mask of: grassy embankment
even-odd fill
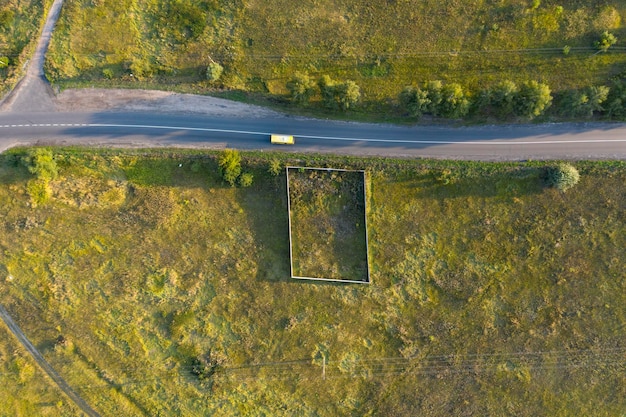
[[[172,89],[197,93],[223,93],[228,97],[290,107],[285,101],[286,83],[298,70],[316,78],[326,73],[336,80],[353,80],[361,87],[362,103],[348,117],[371,119],[398,118],[405,111],[396,109],[393,103],[404,86],[432,80],[457,82],[472,92],[504,80],[519,82],[534,80],[546,83],[557,93],[568,89],[607,84],[626,69],[624,51],[626,6],[619,0],[601,1],[576,0],[548,1],[505,0],[501,2],[456,0],[362,1],[338,2],[329,0],[297,2],[286,0],[234,0],[226,2],[202,1],[187,7],[184,2],[144,0],[102,1],[68,0],[53,38],[47,66],[49,76],[62,87],[97,85]],[[593,45],[605,30],[617,35],[618,43],[605,53],[597,53]],[[211,83],[206,80],[206,68],[214,60],[225,68],[219,82]],[[311,107],[294,111],[334,115],[321,109],[316,96]]]
[[[61,176],[49,182],[51,196],[34,205],[28,190],[31,175],[9,155],[0,155],[0,269],[0,300],[52,364],[101,415],[369,415],[618,415],[626,406],[624,347],[626,258],[626,166],[621,162],[580,162],[581,182],[565,193],[543,188],[538,178],[539,163],[498,164],[275,155],[287,164],[367,169],[370,174],[370,242],[372,285],[316,284],[289,280],[285,177],[267,175],[267,154],[244,154],[245,168],[255,174],[255,185],[245,189],[226,187],[218,176],[215,155],[188,151],[131,151],[55,149]],[[48,408],[38,370],[25,372],[10,364],[29,361],[9,338],[1,338],[4,370],[0,374],[6,404],[36,405],[44,416]],[[322,358],[326,358],[326,379],[322,378]]]
[[[5,94],[15,85],[23,73],[23,67],[30,57],[38,40],[38,36],[45,20],[45,15],[53,0],[0,0],[0,95]]]

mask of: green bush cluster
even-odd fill
[[[286,86],[292,101],[300,104],[307,103],[319,91],[323,106],[329,109],[339,109],[345,111],[353,107],[358,103],[361,97],[360,87],[355,82],[350,80],[342,82],[335,81],[329,75],[324,75],[320,77],[317,83],[306,74],[296,72],[292,78],[287,82]]]
[[[232,149],[225,149],[220,154],[218,158],[218,162],[220,173],[225,181],[232,186],[239,184],[242,187],[250,187],[253,183],[253,173],[242,173],[241,158],[239,151]]]
[[[468,115],[482,117],[491,117],[503,120],[514,118],[530,120],[545,114],[551,108],[550,114],[568,118],[589,118],[595,115],[603,115],[614,118],[626,118],[626,81],[615,81],[612,86],[592,86],[560,92],[553,97],[550,87],[546,84],[535,81],[529,81],[519,85],[510,80],[505,80],[473,93],[468,92],[456,83],[445,84],[440,81],[427,82],[418,87],[412,86],[405,87],[398,96],[399,107],[407,115],[418,118],[425,114],[448,118],[458,118]]]
[[[457,83],[444,84],[442,81],[436,80],[424,83],[422,87],[416,87],[410,86],[405,88],[399,95],[399,100],[403,108],[412,116],[419,117],[423,114],[428,114],[450,118],[457,118],[465,116],[469,109],[470,102],[467,93],[462,86]]]
[[[421,87],[408,86],[400,93],[398,98],[401,108],[412,117],[420,117],[424,114],[449,118],[460,118],[468,114],[472,106],[478,114],[494,115],[503,119],[512,115],[528,119],[532,119],[542,114],[551,105],[552,99],[550,88],[546,85],[533,81],[527,82],[518,87],[513,81],[503,81],[490,88],[482,90],[472,99],[469,93],[460,85],[456,83],[445,84],[440,81],[425,82]]]
[[[45,180],[55,180],[58,176],[58,169],[57,164],[51,149],[47,148],[30,148],[22,160],[24,164],[32,174],[34,174],[38,179]]]
[[[561,191],[566,191],[574,186],[579,182],[580,178],[579,172],[573,165],[566,163],[560,163],[558,165],[546,168],[544,174],[544,179],[547,186],[555,188]]]

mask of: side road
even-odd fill
[[[0,304],[0,317],[4,322],[10,331],[30,354],[43,371],[48,375],[67,396],[72,401],[89,417],[99,417],[100,415],[90,407],[88,403],[78,395],[56,371],[52,367],[26,336],[12,318],[6,309]]]
[[[34,54],[27,69],[26,74],[13,90],[6,98],[0,109],[4,111],[13,111],[34,112],[51,111],[55,110],[54,99],[54,95],[50,85],[44,74],[43,68],[46,54],[54,27],[58,19],[63,2],[63,0],[54,0],[48,14]]]

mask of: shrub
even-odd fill
[[[355,105],[360,99],[361,94],[359,86],[355,82],[351,81],[347,81],[336,86],[336,100],[339,106],[343,110],[347,110]]]
[[[289,91],[290,96],[293,101],[297,103],[307,103],[315,92],[316,85],[314,81],[306,74],[296,72],[291,80],[287,82],[286,86]]]
[[[32,179],[33,180],[28,181],[27,186],[27,190],[28,194],[31,198],[31,201],[34,206],[43,205],[49,200],[51,193],[48,180],[42,178]]]
[[[451,83],[443,86],[441,90],[442,98],[439,108],[439,112],[442,116],[450,118],[458,118],[467,114],[470,103],[465,92],[460,84],[455,83]]]
[[[604,31],[601,36],[599,40],[594,43],[594,47],[600,52],[605,52],[612,46],[617,42],[617,38],[611,33],[607,31]]]
[[[106,68],[102,70],[102,75],[103,73],[104,78],[108,79],[112,79],[114,75],[114,74],[113,70],[109,68]]]
[[[24,164],[32,174],[35,174],[37,178],[46,181],[56,179],[58,176],[58,168],[52,152],[49,148],[32,148],[28,150],[27,154],[23,159]]]
[[[279,159],[274,158],[269,161],[268,173],[269,172],[272,176],[277,176],[281,173],[282,169],[282,165]]]
[[[318,84],[324,106],[331,109],[336,108],[343,110],[347,110],[359,101],[361,95],[359,86],[354,81],[348,81],[341,83],[334,82],[328,75],[324,75],[319,79]]]
[[[211,62],[208,66],[206,72],[206,76],[207,80],[211,82],[215,82],[219,80],[222,74],[224,69],[219,63],[215,62]]]
[[[610,90],[609,87],[603,86],[596,87],[590,87],[580,90],[575,90],[565,93],[559,104],[559,112],[563,115],[575,117],[591,117],[594,112],[599,112],[604,110],[602,105],[607,99]]]
[[[606,104],[605,108],[609,116],[614,118],[623,119],[626,115],[626,82],[622,81],[616,81],[612,86],[607,97]]]
[[[245,188],[250,187],[253,183],[253,174],[251,173],[244,173],[240,175],[239,180],[239,184],[240,186]]]
[[[237,180],[241,173],[241,157],[238,151],[233,149],[226,149],[220,154],[218,162],[220,172],[224,180],[232,186],[236,184]]]
[[[489,106],[498,117],[505,118],[511,116],[514,112],[514,106],[516,95],[518,94],[519,90],[518,86],[513,82],[509,80],[505,80],[500,82],[489,90]]]
[[[443,83],[438,80],[430,81],[424,84],[424,90],[426,91],[429,102],[425,111],[435,116],[439,115],[440,105],[443,99]]]
[[[566,191],[578,183],[580,178],[578,170],[570,164],[562,163],[556,166],[546,168],[544,175],[544,180],[547,186],[556,188],[562,191]]]
[[[335,82],[327,75],[322,75],[318,81],[318,86],[320,90],[323,105],[328,108],[332,108],[336,106],[335,97]]]
[[[409,115],[417,118],[421,117],[424,112],[426,112],[430,103],[427,92],[418,87],[408,86],[403,89],[399,95],[399,101],[401,108],[405,110]]]
[[[0,56],[0,69],[8,67],[8,66],[10,62],[9,58],[6,56]]]
[[[547,108],[551,105],[552,99],[551,92],[549,86],[535,81],[530,81],[523,84],[516,95],[513,107],[516,115],[529,119],[532,119],[544,113]]]

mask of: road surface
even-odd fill
[[[626,160],[626,124],[582,123],[461,127],[416,126],[412,127],[319,120],[285,116],[254,118],[150,113],[82,112],[66,113],[51,111],[47,112],[14,112],[0,113],[0,150],[23,144],[94,144],[104,146],[173,146],[215,148],[229,147],[243,149],[278,149],[288,151],[367,155],[485,160],[571,159],[615,159]],[[296,136],[296,144],[292,146],[269,145],[270,133],[290,134]]]

